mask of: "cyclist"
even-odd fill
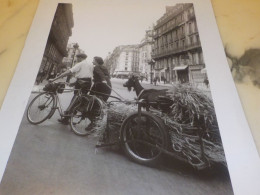
[[[90,94],[92,95],[96,95],[101,98],[102,98],[102,100],[106,102],[108,99],[111,93],[112,87],[110,79],[110,77],[108,69],[104,66],[103,67],[104,62],[102,58],[97,56],[93,58],[93,64],[95,65],[93,73],[93,79],[94,83],[91,89]],[[91,120],[91,124],[84,130],[87,130],[90,134],[96,124],[96,120],[95,115],[92,116],[94,117],[89,120]],[[95,109],[100,109],[94,107],[92,111],[94,113],[95,113]]]
[[[72,73],[76,74],[74,75],[77,79],[75,83],[70,84],[70,86],[74,86],[75,89],[82,89],[82,93],[85,94],[90,90],[92,83],[93,72],[94,68],[93,64],[90,63],[86,61],[87,55],[83,53],[81,53],[76,56],[79,63],[78,63],[74,66],[57,77],[48,81],[52,82],[56,80],[72,74]],[[74,90],[74,95],[70,103],[70,104],[64,113],[62,118],[58,120],[60,122],[64,124],[69,124],[69,115],[72,110],[73,107],[76,100],[76,95],[78,92],[78,90]]]
[[[110,79],[110,75],[108,70],[106,66],[103,65],[104,63],[103,59],[100,57],[95,56],[93,60],[93,64],[95,65],[93,73],[93,78],[94,84],[91,90],[91,91],[95,91],[90,93],[95,94],[102,98],[105,102],[106,102],[109,97],[111,93],[111,89],[112,87]]]

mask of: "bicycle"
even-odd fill
[[[102,96],[105,95],[107,96],[108,94],[103,93],[92,90],[92,86],[88,94],[85,94],[78,97],[78,103],[74,108],[70,117],[70,125],[72,129],[72,130],[76,135],[83,136],[87,135],[93,131],[93,128],[90,132],[86,131],[89,127],[89,125],[91,125],[95,126],[95,122],[93,122],[97,119],[102,119],[103,116],[104,118],[105,112],[104,113],[105,109],[110,103],[111,102],[104,102]],[[108,96],[119,101],[123,101],[119,98],[111,95]],[[96,95],[90,95],[92,91]],[[115,91],[116,95],[120,95],[116,93]]]
[[[58,110],[60,117],[70,117],[71,124],[70,122],[70,124],[72,131],[78,135],[87,135],[88,131],[80,132],[79,130],[80,126],[79,125],[79,121],[75,122],[75,118],[80,116],[78,115],[80,114],[74,115],[76,114],[64,114],[61,104],[60,99],[58,94],[60,94],[64,92],[71,92],[77,90],[78,90],[74,103],[75,103],[73,111],[75,113],[78,109],[79,111],[79,106],[82,105],[83,99],[84,101],[87,97],[88,96],[82,94],[81,89],[66,89],[65,86],[69,83],[63,82],[60,82],[56,83],[50,83],[45,86],[42,92],[32,99],[27,109],[27,118],[30,123],[36,125],[42,123],[53,116],[56,110]],[[84,129],[92,122],[89,120],[87,121],[85,120],[90,118],[85,116],[84,119],[84,125],[85,125]]]
[[[32,100],[29,105],[27,109],[27,118],[30,123],[36,125],[41,123],[52,117],[57,109],[58,109],[60,116],[63,117],[63,113],[58,94],[63,92],[66,91],[73,91],[73,89],[65,89],[66,82],[61,82],[57,83],[48,84],[44,87],[44,91],[40,93],[35,97]]]
[[[42,123],[53,116],[56,110],[58,110],[61,118],[64,117],[70,117],[70,125],[72,130],[76,135],[85,136],[91,133],[86,130],[93,120],[100,116],[105,105],[101,98],[95,95],[83,94],[81,89],[66,89],[65,86],[69,83],[63,82],[56,83],[50,83],[45,86],[45,90],[32,99],[27,109],[27,118],[30,123],[36,125]],[[73,110],[68,114],[64,114],[60,101],[58,94],[65,92],[71,92],[77,90],[78,91],[74,100]],[[84,85],[84,82],[81,83]]]

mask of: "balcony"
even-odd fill
[[[161,50],[155,49],[151,55],[153,59],[159,58],[170,55],[179,53],[194,49],[201,47],[201,46],[200,42],[194,42],[196,43],[188,44],[183,46],[175,47],[170,47],[164,48],[166,47],[161,48]]]
[[[187,45],[186,48],[188,50],[197,49],[195,48],[201,47],[201,45],[200,41],[198,41]]]
[[[182,23],[184,22],[184,19],[182,19],[180,20],[175,22],[175,24],[173,24],[170,26],[169,26],[163,30],[162,29],[160,33],[156,33],[156,30],[154,35],[153,38],[155,39],[164,34],[172,30],[177,27]]]

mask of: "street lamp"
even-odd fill
[[[71,68],[73,66],[75,59],[76,54],[79,47],[78,43],[77,43],[73,45],[74,50],[74,54],[73,59],[71,64]]]
[[[155,62],[152,58],[148,63],[150,66],[150,83],[153,84],[153,79],[152,78],[153,72],[152,71],[154,67],[155,63]]]
[[[73,45],[74,50],[73,51],[74,53],[72,61],[70,66],[72,69],[72,67],[74,63],[77,51],[79,47],[78,43],[77,43]],[[66,82],[69,82],[71,78],[71,75],[69,74],[66,79]]]

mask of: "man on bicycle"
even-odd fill
[[[75,83],[70,84],[70,86],[75,86],[73,87],[77,90],[74,91],[74,95],[70,103],[70,104],[64,113],[64,116],[60,119],[58,121],[64,124],[68,124],[69,119],[69,115],[72,110],[73,107],[76,100],[76,94],[78,93],[78,89],[81,89],[83,94],[86,94],[90,90],[92,83],[93,72],[94,68],[93,64],[86,61],[87,55],[83,53],[81,53],[77,55],[77,59],[79,63],[78,63],[74,66],[57,77],[49,80],[51,82],[69,75],[74,74],[74,75],[77,79]]]

